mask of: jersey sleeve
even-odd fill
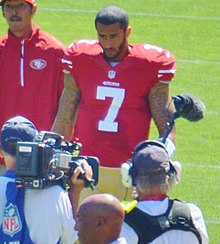
[[[93,40],[80,40],[76,42],[74,42],[68,46],[66,54],[62,60],[63,65],[63,69],[64,73],[71,73],[74,68],[74,60],[76,57],[82,55],[80,54],[88,53],[91,48],[91,45],[99,43],[97,41]]]
[[[73,68],[73,64],[71,58],[71,56],[73,52],[71,48],[71,46],[68,48],[67,49],[66,54],[64,56],[62,60],[63,70],[63,72],[67,74],[70,73],[71,73],[71,72]]]
[[[144,44],[144,49],[147,50],[147,57],[157,71],[157,75],[158,81],[163,83],[167,83],[171,82],[175,74],[176,70],[175,58],[174,58],[173,54],[169,52],[169,51],[157,46],[155,46],[148,44]]]

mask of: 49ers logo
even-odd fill
[[[45,68],[47,64],[47,62],[45,60],[41,59],[35,59],[31,61],[30,64],[31,68],[35,69],[36,70],[40,70]]]
[[[6,234],[11,236],[12,237],[22,229],[22,226],[19,213],[17,207],[11,203],[4,209],[3,226],[3,232]]]

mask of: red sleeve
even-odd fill
[[[158,78],[158,81],[166,83],[169,83],[172,79],[173,78],[176,71],[176,67],[175,60],[174,56],[169,51],[164,49],[157,46],[149,45],[150,44],[145,44],[144,47],[144,49],[148,50],[148,57],[150,62],[154,65],[158,72],[157,74]]]

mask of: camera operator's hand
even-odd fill
[[[72,175],[70,179],[70,186],[72,190],[72,187],[74,191],[81,191],[85,186],[86,182],[85,180],[91,181],[92,179],[93,174],[91,166],[88,164],[86,160],[82,160],[80,164],[81,165],[75,168],[77,169],[74,170]],[[82,177],[80,177],[78,176],[83,175],[83,180]]]
[[[74,217],[77,210],[80,196],[80,193],[85,186],[85,180],[81,179],[78,175],[83,174],[86,180],[87,179],[88,181],[92,180],[93,173],[92,171],[92,167],[88,164],[86,160],[84,160],[80,163],[82,164],[74,170],[72,175],[70,179],[70,184],[69,197],[72,204],[73,213]]]

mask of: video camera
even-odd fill
[[[79,142],[67,142],[63,141],[63,136],[57,133],[46,131],[40,131],[35,141],[33,142],[17,142],[16,153],[16,183],[18,187],[24,187],[30,189],[42,189],[47,188],[52,185],[60,185],[67,190],[70,184],[70,179],[74,171],[77,167],[81,167],[81,172],[78,178],[85,180],[85,187],[93,188],[98,183],[99,169],[99,161],[97,157],[93,156],[78,156],[82,146]],[[82,163],[84,159],[92,167],[93,175],[93,180],[86,180]]]

